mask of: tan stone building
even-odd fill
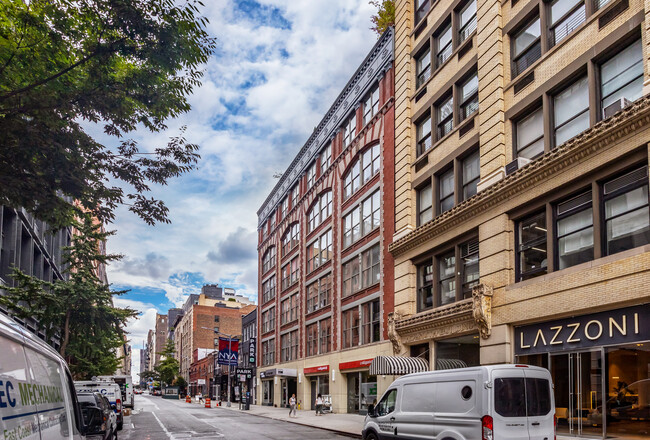
[[[592,437],[637,438],[648,435],[650,414],[650,226],[648,191],[648,156],[650,136],[650,86],[647,20],[650,3],[638,0],[397,0],[395,50],[396,81],[395,234],[390,249],[395,259],[395,312],[390,322],[391,336],[400,354],[427,356],[432,368],[513,362],[541,365],[550,369],[554,379],[559,433]]]
[[[167,342],[168,328],[167,315],[156,314],[156,319],[154,333],[153,345],[153,349],[152,368],[158,366],[161,360],[161,356],[160,354],[164,349]]]

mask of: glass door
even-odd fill
[[[554,381],[557,424],[558,433],[579,436],[585,435],[603,437],[602,390],[603,377],[602,372],[602,351],[590,351],[588,352],[551,354],[550,369]]]

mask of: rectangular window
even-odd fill
[[[360,266],[359,257],[357,256],[348,262],[344,264],[342,270],[343,283],[342,294],[344,298],[359,290],[361,284],[360,281]]]
[[[453,208],[454,204],[454,172],[453,168],[438,177],[439,189],[439,215]]]
[[[517,249],[516,247],[518,268],[517,275],[517,281],[529,279],[547,273],[547,236],[546,215],[543,211],[525,218],[517,222]]]
[[[361,254],[362,264],[362,284],[361,288],[369,287],[379,281],[379,246],[374,246],[370,249],[365,251]]]
[[[416,128],[417,150],[417,155],[420,156],[431,148],[432,143],[431,134],[431,117],[427,116],[424,120],[417,124]]]
[[[643,82],[643,61],[642,44],[641,39],[637,41],[620,52],[611,59],[601,65],[600,69],[601,75],[601,108],[604,109],[615,102],[624,99],[630,102],[633,102],[642,96]]]
[[[276,280],[274,275],[262,284],[263,296],[263,302],[265,303],[269,301],[275,297],[276,289]]]
[[[275,363],[275,339],[271,339],[262,343],[262,363],[264,366],[271,365]]]
[[[331,165],[332,159],[332,155],[331,144],[328,144],[328,145],[323,151],[321,154],[320,159],[321,175],[324,175],[326,171],[329,167]]]
[[[333,192],[329,191],[325,193],[320,197],[320,223],[324,222],[332,213],[332,193]]]
[[[604,233],[605,253],[609,255],[650,243],[650,219],[648,185],[648,167],[646,166],[609,181],[603,185],[605,229]]]
[[[478,99],[478,75],[477,73],[472,76],[464,83],[460,86],[461,95],[460,120],[462,121],[466,119],[477,111],[479,106]]]
[[[441,102],[437,107],[437,139],[441,139],[449,133],[450,133],[453,128],[453,96],[450,96]]]
[[[329,305],[330,304],[331,282],[331,274],[326,276],[311,284],[307,288],[307,313],[313,312]]]
[[[589,99],[588,80],[586,76],[572,84],[554,97],[553,101],[555,136],[555,146],[559,146],[580,133],[589,128]]]
[[[285,362],[297,359],[298,347],[298,331],[296,330],[281,336],[281,361]]]
[[[308,274],[320,266],[320,244],[319,240],[314,241],[314,242],[307,246],[307,255],[306,270]]]
[[[480,177],[480,156],[479,151],[474,152],[474,153],[462,160],[462,182],[463,200],[466,200],[473,196],[477,193],[477,187]]]
[[[281,302],[281,318],[280,322],[282,326],[283,325],[289,322],[290,322],[290,313],[291,301],[291,297],[290,297]]]
[[[439,278],[438,285],[438,304],[442,306],[456,301],[456,264],[455,253],[453,250],[438,257],[438,274]]]
[[[314,323],[306,327],[307,339],[306,356],[313,356],[318,354],[318,323]]]
[[[262,313],[262,333],[266,333],[275,329],[275,307],[273,307]]]
[[[463,299],[472,298],[472,288],[477,285],[479,281],[479,245],[478,238],[465,243],[460,246],[461,272],[462,291]]]
[[[265,273],[275,266],[276,260],[276,253],[274,245],[273,247],[270,247],[264,255],[263,260],[263,273]]]
[[[476,0],[470,0],[462,9],[459,14],[459,43],[463,42],[476,30],[477,24],[477,19],[476,15],[477,9],[477,4]]]
[[[331,351],[331,323],[330,319],[326,319],[319,322],[319,354],[327,353]]]
[[[436,67],[440,67],[451,56],[452,52],[452,29],[450,23],[440,32],[437,38],[437,45],[438,51],[436,57],[437,63]]]
[[[310,188],[312,187],[316,180],[316,163],[314,163],[308,168],[307,175],[307,187]]]
[[[359,307],[353,307],[355,308],[342,312],[342,328],[343,348],[347,348],[354,347],[359,345],[359,330],[360,325],[359,312]]]
[[[584,0],[556,0],[551,3],[550,14],[551,32],[549,46],[552,47],[561,41],[583,23],[586,21],[586,12]]]
[[[350,170],[347,174],[344,180],[344,199],[346,200],[355,192],[360,188],[360,161],[357,160],[352,166]]]
[[[345,122],[344,127],[344,136],[343,143],[344,147],[348,147],[356,135],[356,114],[353,112],[349,119]]]
[[[516,156],[532,160],[540,156],[544,153],[544,131],[543,112],[541,107],[525,117],[515,123],[516,139]]]
[[[427,47],[425,51],[416,57],[416,88],[418,88],[424,84],[431,76],[431,60],[430,49]]]
[[[557,219],[556,224],[556,234],[558,253],[558,269],[564,269],[582,263],[593,260],[594,256],[593,239],[593,219],[592,196],[591,192],[587,192],[557,205],[556,210]]]
[[[430,0],[415,0],[415,23],[419,23],[426,15],[427,13],[430,9]]]
[[[378,299],[361,305],[362,323],[361,343],[366,344],[379,341],[380,339],[380,304]]]
[[[320,250],[321,254],[320,259],[320,264],[323,264],[331,259],[333,254],[332,241],[332,230],[330,229],[324,234],[319,238],[320,244]]]
[[[283,291],[291,285],[291,265],[292,264],[288,263],[286,265],[282,267],[281,272],[281,287]]]
[[[290,279],[291,284],[293,284],[297,282],[299,277],[299,270],[300,266],[298,256],[291,261],[291,281]]]
[[[364,126],[378,113],[379,109],[379,87],[377,86],[367,97],[364,103],[363,109],[364,113],[363,118],[363,122]]]
[[[428,184],[422,188],[417,191],[418,195],[418,211],[419,209],[418,218],[418,225],[422,225],[428,222],[433,219],[433,208],[432,189],[432,185]]]
[[[288,213],[289,207],[289,196],[285,197],[282,203],[281,212],[282,219],[283,218],[285,218]]]
[[[299,200],[300,192],[299,184],[295,186],[291,192],[292,202],[292,209],[297,206]]]
[[[433,266],[430,262],[418,267],[418,312],[433,308]]]
[[[512,68],[512,78],[516,77],[530,66],[541,57],[541,42],[540,38],[541,32],[540,20],[537,16],[532,22],[514,36],[512,46],[513,59]]]

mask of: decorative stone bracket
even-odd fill
[[[401,341],[401,338],[398,333],[396,327],[396,322],[403,318],[399,312],[393,312],[388,314],[388,336],[392,344],[393,352],[394,355],[398,355],[404,351],[404,347]]]
[[[472,315],[477,325],[482,338],[484,339],[488,339],[491,333],[491,312],[493,292],[493,287],[483,284],[479,284],[473,287],[472,292],[473,305],[472,310]]]

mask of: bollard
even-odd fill
[[[206,398],[205,401],[205,408],[211,408],[211,400],[210,398]]]

